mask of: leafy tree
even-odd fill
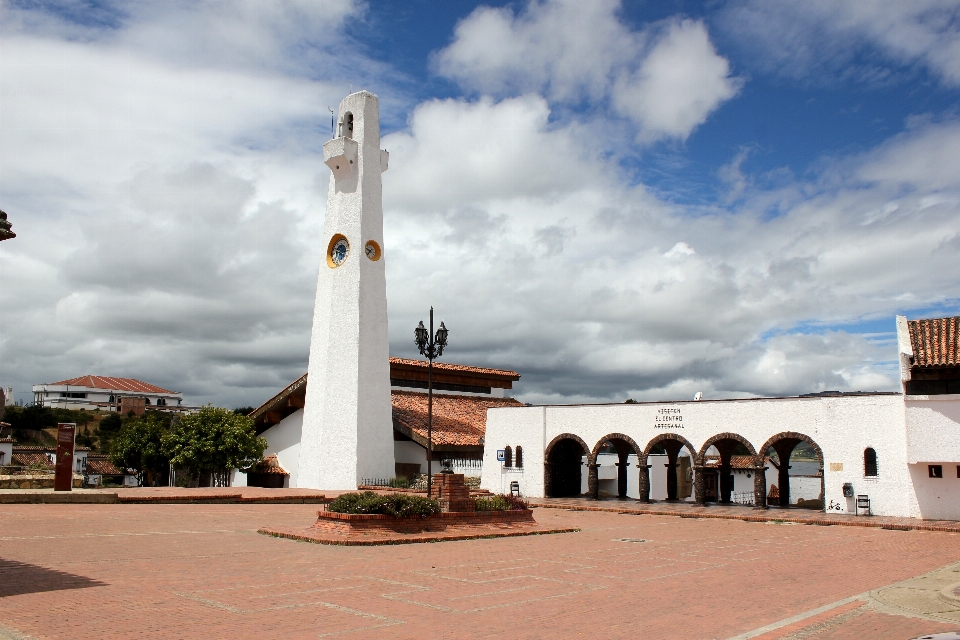
[[[55,427],[57,422],[50,408],[39,405],[31,405],[29,406],[11,406],[6,408],[5,417],[5,421],[9,423],[14,430],[41,430],[46,428]]]
[[[172,426],[170,433],[164,439],[164,452],[169,458],[174,467],[186,470],[199,479],[211,473],[216,486],[226,486],[231,468],[236,468],[244,470],[250,468],[261,459],[267,443],[264,438],[256,436],[253,419],[226,409],[206,406],[196,413],[184,416]]]
[[[99,421],[95,434],[99,437],[100,450],[105,451],[110,451],[113,439],[118,435],[122,428],[123,424],[123,420],[119,414],[115,413],[110,413]]]
[[[167,469],[169,459],[164,450],[163,439],[167,432],[169,421],[154,413],[150,413],[141,418],[134,418],[126,420],[111,444],[110,457],[113,463],[122,468],[132,468],[138,470],[138,480],[140,485],[156,486],[158,478]]]
[[[248,415],[254,411],[255,407],[238,407],[233,410],[233,412],[239,415],[244,415],[244,416]]]

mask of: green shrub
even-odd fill
[[[392,488],[410,488],[410,480],[405,477],[392,477],[388,482],[388,486]]]
[[[342,494],[328,505],[328,511],[337,513],[356,514],[380,514],[389,515],[400,518],[413,517],[425,517],[440,513],[440,506],[438,501],[426,498],[401,494],[386,496],[367,491],[362,493],[352,493]]]
[[[479,497],[475,498],[476,508],[477,511],[498,511],[521,510],[527,509],[527,505],[521,498],[509,495],[503,495],[502,494],[489,497]]]

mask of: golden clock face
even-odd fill
[[[338,267],[345,262],[349,254],[349,243],[346,237],[341,234],[335,234],[331,239],[328,247],[327,258],[328,266],[332,268]]]
[[[378,243],[370,239],[365,245],[365,253],[368,258],[373,261],[378,261],[382,255],[381,249]]]

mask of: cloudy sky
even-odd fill
[[[960,9],[955,2],[930,0],[861,2],[750,0],[728,2],[538,0],[496,3],[412,0],[388,3],[333,0],[163,2],[0,0],[0,203],[19,237],[0,244],[0,383],[29,401],[31,384],[90,374],[134,377],[185,393],[188,402],[256,406],[306,370],[315,281],[325,243],[320,236],[329,171],[321,161],[333,109],[350,90],[368,89],[380,95],[383,141],[392,158],[383,180],[391,354],[414,357],[413,329],[432,304],[450,329],[449,361],[516,369],[522,374],[517,396],[531,403],[722,397],[898,388],[894,318],[960,314]]]

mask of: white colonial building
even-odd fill
[[[960,317],[912,321],[897,317],[903,393],[825,393],[796,397],[495,408],[488,411],[482,487],[500,493],[516,480],[525,496],[600,496],[604,493],[641,500],[769,504],[768,493],[775,487],[777,504],[815,506],[833,512],[960,520]],[[498,462],[497,452],[523,450],[523,469]]]
[[[182,407],[183,396],[181,392],[170,391],[135,379],[87,375],[67,380],[33,385],[34,401],[37,405],[59,408],[116,411],[126,412],[127,408],[141,413],[144,407],[173,410]]]

